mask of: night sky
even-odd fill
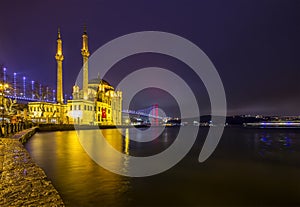
[[[204,51],[214,64],[219,73],[225,88],[229,114],[300,115],[300,11],[300,0],[223,0],[191,1],[157,0],[104,1],[100,0],[92,1],[49,1],[31,0],[21,1],[11,0],[1,2],[0,23],[0,64],[4,64],[10,73],[17,72],[25,75],[32,80],[37,80],[55,88],[56,74],[56,64],[55,57],[56,47],[57,27],[60,26],[63,40],[63,50],[65,58],[63,65],[64,73],[64,92],[70,94],[76,78],[82,66],[81,49],[81,37],[83,30],[83,25],[87,24],[89,39],[89,47],[91,54],[98,48],[112,39],[129,33],[141,31],[163,31],[173,33],[188,39],[194,43]],[[158,66],[167,68],[175,72],[188,82],[198,99],[202,114],[209,113],[209,102],[205,88],[199,79],[195,78],[187,66],[181,62],[168,56],[153,54],[141,54],[124,59],[115,65],[105,79],[113,85],[120,81],[122,77],[136,69],[143,67]],[[176,108],[174,100],[166,93],[158,90],[150,89],[137,95],[132,105],[137,108],[145,107],[154,103],[158,103],[171,113]]]

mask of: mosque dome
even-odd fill
[[[98,77],[98,78],[93,79],[89,80],[88,84],[94,85],[95,84],[99,85],[100,83],[104,85],[111,86],[107,81],[102,79]]]
[[[88,88],[94,91],[95,94],[99,89],[99,85],[101,85],[102,89],[103,90],[107,91],[110,90],[114,90],[114,87],[110,85],[107,81],[100,78],[100,76],[97,76],[99,77],[89,80],[88,84]]]

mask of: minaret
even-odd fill
[[[82,47],[81,52],[83,59],[83,97],[84,99],[88,99],[88,59],[90,54],[88,48],[88,38],[86,28],[86,26],[84,26],[84,31],[82,37]]]
[[[62,62],[64,59],[64,57],[62,51],[62,41],[60,32],[60,28],[58,28],[57,46],[57,51],[55,57],[55,58],[57,62],[57,100],[56,98],[57,103],[63,104],[63,85],[62,68]]]

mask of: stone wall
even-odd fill
[[[38,129],[38,127],[32,127],[32,128],[24,130],[15,134],[11,136],[12,139],[16,139],[20,141],[23,144],[27,142],[36,132]]]
[[[74,125],[72,124],[39,124],[38,127],[38,131],[42,132],[57,131],[63,131],[74,130]]]
[[[60,196],[57,191],[51,183],[42,169],[34,163],[29,154],[19,140],[19,139],[24,141],[35,132],[36,128],[31,129],[17,134],[12,138],[1,138],[0,141],[0,206],[65,206]]]

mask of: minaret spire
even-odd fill
[[[58,39],[61,39],[60,28],[59,26],[58,29]]]
[[[87,27],[85,23],[84,26],[84,34],[87,34]]]
[[[81,52],[83,59],[83,93],[84,99],[88,99],[88,59],[90,54],[88,48],[88,38],[86,25],[84,25],[84,31],[82,37],[82,47]]]
[[[57,62],[57,99],[57,103],[63,104],[63,87],[62,66],[62,62],[64,59],[63,53],[62,50],[62,41],[60,32],[60,28],[58,28],[57,41],[57,51],[55,57],[55,58]]]

